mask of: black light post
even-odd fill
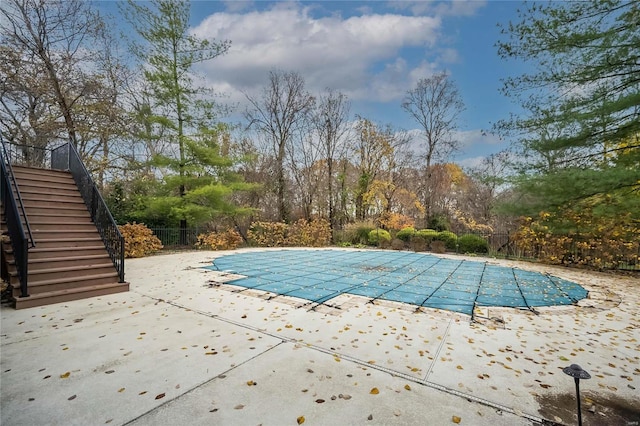
[[[577,403],[578,417],[578,422],[579,426],[582,426],[581,405],[580,397],[579,384],[580,379],[590,379],[591,377],[589,373],[576,364],[572,364],[569,366],[564,368],[563,371],[566,374],[574,378],[576,390]]]

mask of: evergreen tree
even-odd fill
[[[513,212],[532,216],[543,210],[551,213],[572,210],[588,209],[607,218],[631,212],[630,220],[640,221],[640,2],[619,0],[593,0],[583,2],[533,3],[520,13],[521,20],[502,29],[506,39],[498,43],[499,53],[503,59],[521,59],[535,64],[535,72],[506,80],[502,91],[518,102],[527,113],[499,122],[497,127],[502,133],[518,139],[520,153],[526,163],[515,183],[519,198],[511,206]]]
[[[222,107],[214,103],[208,90],[195,84],[193,70],[196,64],[211,60],[227,52],[231,42],[200,39],[189,33],[190,2],[179,0],[154,0],[149,3],[141,3],[130,0],[123,10],[141,40],[132,43],[132,48],[142,65],[145,81],[144,88],[149,91],[148,96],[152,103],[141,127],[157,134],[146,136],[149,141],[163,139],[169,142],[169,148],[154,156],[153,163],[158,169],[165,172],[164,183],[159,194],[146,199],[146,208],[138,215],[172,226],[179,222],[181,229],[186,229],[187,223],[196,224],[206,223],[218,214],[234,215],[242,211],[231,203],[229,199],[233,191],[246,187],[232,171],[233,162],[229,155],[230,138],[228,129],[217,121]]]

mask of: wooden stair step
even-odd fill
[[[44,280],[29,282],[28,287],[28,291],[30,295],[38,294],[49,291],[55,291],[108,283],[118,281],[118,274],[114,269],[112,271],[86,275],[79,274],[79,275],[68,277],[61,277]],[[14,287],[14,296],[20,296],[20,290],[18,280],[11,283]],[[14,279],[12,274],[9,279]]]
[[[53,208],[46,211],[35,211],[27,209],[27,214],[30,219],[41,219],[61,217],[67,219],[70,217],[90,218],[89,212],[85,210],[84,212],[79,210],[66,211],[63,215],[57,212]]]
[[[36,253],[64,252],[68,252],[70,251],[69,247],[58,247],[42,248],[37,246],[29,250],[29,254]],[[85,246],[80,249],[83,251],[103,249],[104,251],[105,249],[104,245],[97,245],[93,246]]]
[[[73,197],[82,196],[77,192],[77,188],[73,189],[62,189],[53,187],[41,186],[35,186],[19,183],[19,186],[21,197],[24,198],[25,194],[31,194],[54,195],[57,197]]]
[[[15,304],[16,309],[21,309],[71,301],[84,299],[92,297],[102,296],[129,291],[129,283],[111,283],[109,284],[104,284],[82,287],[75,289],[62,290],[46,292],[24,298],[20,297],[16,297]]]
[[[30,202],[40,202],[49,203],[53,200],[43,197],[39,197],[40,193],[32,193],[28,196],[24,195],[26,194],[21,194],[24,203],[27,204]],[[77,197],[69,197],[55,201],[65,205],[72,205],[81,204],[84,206],[85,204],[80,194],[78,192]]]
[[[23,204],[26,210],[37,211],[49,211],[54,209],[58,211],[81,212],[88,213],[87,209],[84,203],[79,203],[75,202],[71,203],[57,203],[53,202],[50,204],[39,204],[42,202],[33,202],[29,200],[23,200]]]
[[[102,244],[102,241],[98,234],[96,237],[90,238],[65,238],[43,239],[38,239],[36,242],[36,248],[47,249],[57,247],[65,248],[66,250],[73,249],[82,249],[90,246],[92,247],[98,244]]]
[[[90,255],[70,256],[49,257],[35,258],[36,259],[29,258],[29,272],[33,272],[38,270],[41,268],[49,268],[54,265],[63,263],[68,266],[94,265],[96,261],[100,263],[105,262],[111,262],[110,258],[107,252],[103,250],[103,253]]]
[[[38,242],[42,243],[46,243],[50,242],[54,243],[59,242],[87,242],[102,241],[100,237],[99,236],[88,238],[90,237],[84,238],[72,238],[74,237],[66,238],[46,239],[42,239]]]
[[[92,222],[87,222],[83,223],[79,223],[74,226],[74,230],[67,225],[62,227],[60,223],[30,223],[32,233],[48,233],[52,232],[57,233],[63,233],[64,231],[68,231],[69,236],[75,238],[75,233],[82,232],[92,232],[99,236],[98,231],[95,226]],[[43,238],[46,239],[54,239],[52,238]],[[40,238],[43,239],[42,235]]]
[[[48,217],[36,217],[29,221],[31,228],[37,227],[39,225],[69,226],[81,224],[92,224],[90,216],[84,217],[77,217],[76,220],[69,220],[69,217],[64,217],[50,216]]]
[[[71,176],[65,177],[59,177],[37,176],[26,175],[24,176],[16,176],[20,186],[25,185],[41,187],[49,187],[71,189],[77,189],[75,182]]]
[[[102,278],[107,278],[118,277],[117,273],[114,268],[113,272],[106,272],[98,274],[75,276],[77,277],[64,278],[60,278],[52,279],[44,281],[39,281],[29,285],[29,288],[34,287],[39,287],[46,286],[54,284],[67,283],[79,281],[94,280]]]
[[[92,230],[88,225],[85,229],[32,229],[32,232],[36,234],[49,234],[56,237],[61,236],[68,236],[72,235],[76,236],[82,234],[92,234],[91,237],[95,235],[99,235],[98,231],[97,231],[94,226]],[[53,239],[52,237],[48,239]]]
[[[82,200],[82,196],[79,192],[74,194],[75,193],[63,194],[65,195],[57,194],[52,194],[48,192],[37,191],[30,188],[25,188],[24,191],[21,187],[20,191],[20,195],[23,200],[32,200],[36,198],[49,201],[54,200],[63,202],[71,200]]]
[[[77,271],[89,271],[102,268],[113,268],[113,262],[104,262],[102,263],[87,265],[57,267],[29,271],[30,278],[32,275],[51,274],[68,272]]]
[[[36,286],[45,285],[74,282],[75,279],[82,278],[88,280],[94,277],[99,277],[105,274],[113,274],[117,277],[117,272],[112,263],[107,265],[98,267],[92,267],[91,265],[71,266],[64,268],[49,268],[37,269],[28,272],[29,279],[28,284],[29,288],[35,288]],[[18,277],[17,271],[8,271],[9,281],[11,285],[15,286],[20,284]],[[53,269],[61,269],[57,271],[50,271]],[[84,269],[80,269],[84,266],[89,266]]]
[[[64,179],[73,178],[70,172],[61,170],[45,169],[36,168],[20,167],[13,167],[14,175],[18,177],[46,178],[57,178]]]

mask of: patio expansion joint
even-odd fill
[[[424,381],[428,381],[429,377],[433,371],[433,368],[439,357],[441,351],[444,346],[449,333],[450,328],[454,318],[450,318],[442,338],[431,363],[423,379]]]

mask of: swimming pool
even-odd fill
[[[237,274],[245,276],[228,283],[238,286],[307,300],[315,304],[322,304],[343,293],[363,296],[373,300],[385,300],[406,303],[417,306],[440,309],[471,315],[475,306],[493,306],[531,309],[542,306],[570,305],[587,296],[588,292],[576,283],[549,275],[475,261],[444,258],[422,253],[373,250],[270,250],[229,254],[215,259],[212,265],[204,268]]]

